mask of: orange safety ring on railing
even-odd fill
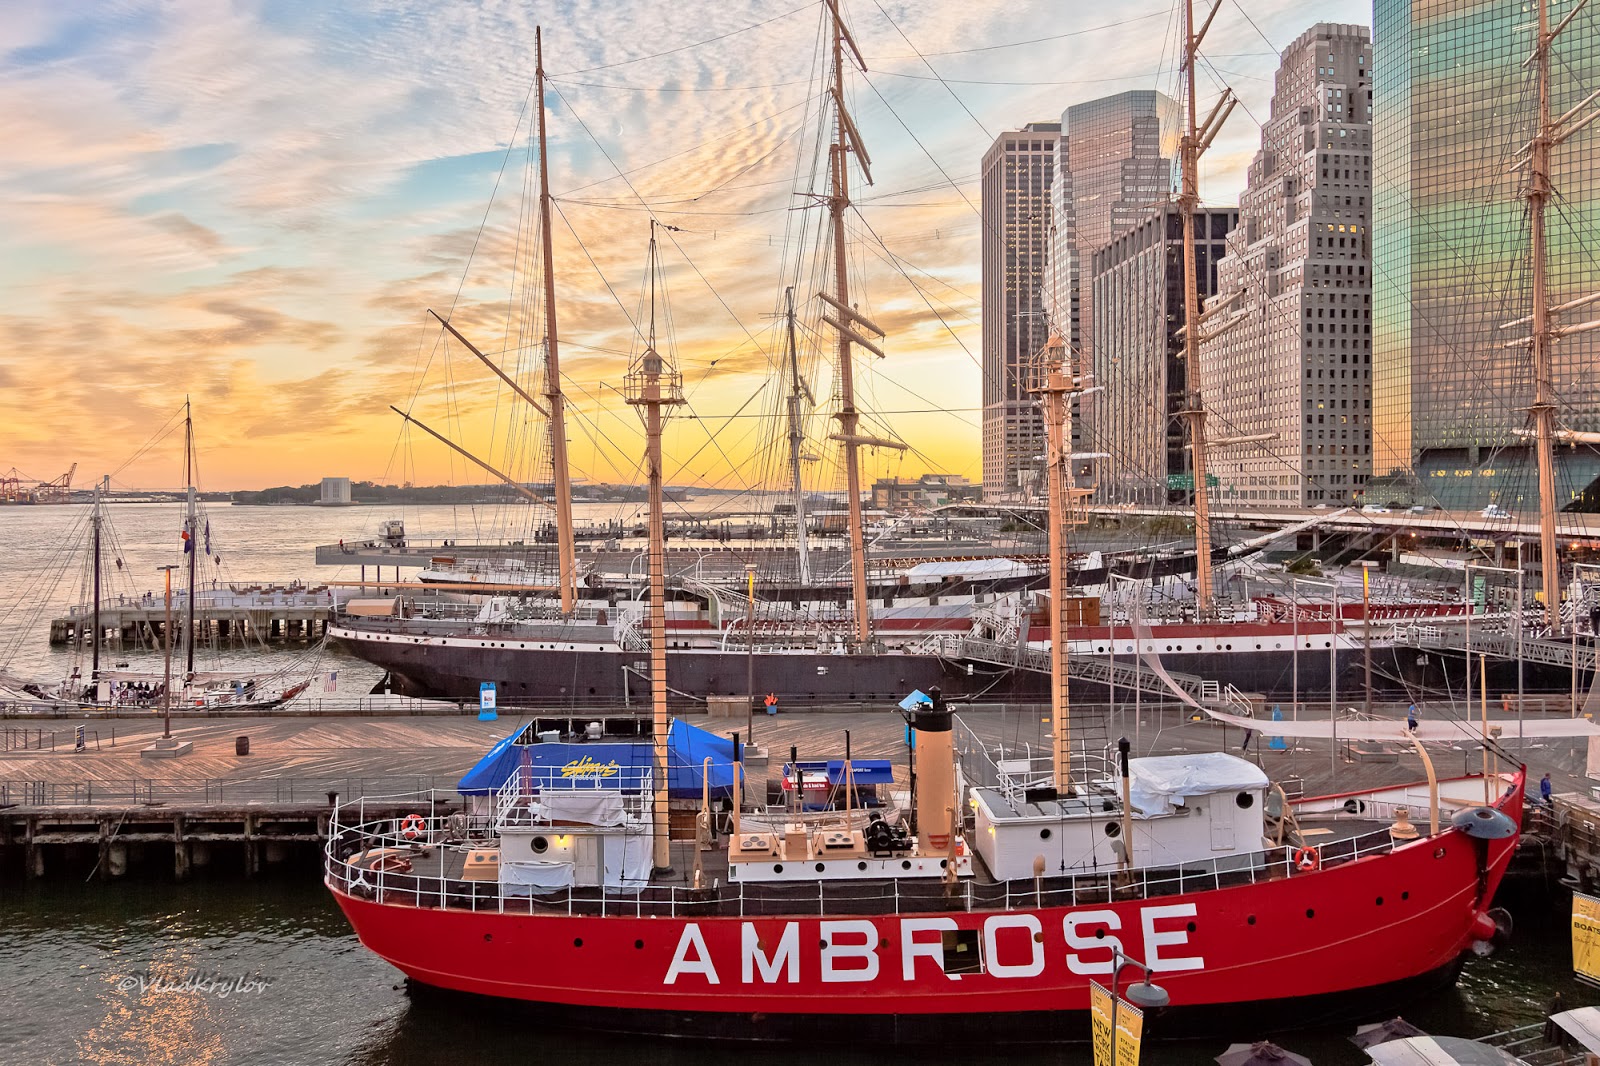
[[[1297,868],[1302,872],[1314,872],[1320,867],[1320,856],[1317,848],[1310,846],[1303,846],[1294,853],[1294,861]]]
[[[420,814],[413,813],[406,815],[401,824],[401,832],[407,839],[415,840],[426,832],[426,823]]]

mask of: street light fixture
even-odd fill
[[[1114,945],[1111,978],[1111,1065],[1115,1066],[1118,1055],[1117,1024],[1120,1003],[1123,998],[1119,988],[1121,971],[1130,966],[1138,967],[1143,973],[1143,980],[1129,986],[1126,992],[1126,1000],[1143,1010],[1159,1009],[1170,1005],[1170,996],[1164,988],[1151,982],[1152,969],[1144,963],[1127,955],[1118,947]]]

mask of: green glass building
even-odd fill
[[[1528,210],[1521,196],[1528,173],[1513,164],[1537,125],[1537,80],[1528,58],[1536,40],[1538,8],[1525,0],[1374,0],[1373,253],[1374,477],[1368,497],[1435,500],[1450,509],[1475,509],[1495,502],[1515,511],[1536,511],[1538,486],[1532,447],[1516,433],[1527,426],[1534,381],[1529,348],[1506,346],[1529,332],[1526,325],[1501,328],[1532,313]],[[1555,199],[1547,210],[1551,306],[1600,290],[1600,129],[1597,122],[1552,152]],[[1600,331],[1566,337],[1555,346],[1553,381],[1559,426],[1600,432]],[[1583,10],[1553,46],[1552,113],[1559,117],[1600,87],[1600,5]],[[1572,505],[1600,477],[1600,448],[1560,445],[1557,449],[1557,506]],[[1556,321],[1572,325],[1598,316],[1600,304],[1569,311]],[[1553,26],[1571,9],[1574,0],[1552,0],[1549,18]]]

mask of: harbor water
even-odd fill
[[[513,1010],[464,1010],[460,1001],[412,993],[398,973],[361,947],[309,866],[250,881],[35,883],[5,888],[5,920],[0,925],[0,980],[7,1006],[0,1014],[0,1063],[34,1066],[49,1064],[248,1063],[254,1066],[337,1063],[377,1066],[518,1062],[600,1064],[624,1061],[722,1066],[749,1063],[926,1063],[928,1051],[882,1049],[844,1041],[825,1047],[713,1045],[533,1028]],[[1571,978],[1566,929],[1537,886],[1522,885],[1514,903],[1518,928],[1510,944],[1489,958],[1471,960],[1457,988],[1404,1007],[1404,1017],[1431,1033],[1478,1035],[1538,1021],[1558,990],[1569,1007],[1592,1000]],[[1309,1017],[1286,1020],[1305,1031],[1277,1034],[1275,1041],[1323,1066],[1366,1062],[1347,1039],[1351,1029],[1323,1030]],[[944,1061],[983,1063],[1051,1062],[1089,1066],[1086,1045],[987,1053],[981,1046],[944,1056]],[[1153,1066],[1201,1066],[1225,1049],[1225,1042],[1147,1044],[1142,1061]],[[1262,1030],[1282,1028],[1286,1019],[1263,1016]],[[1239,1032],[1238,1041],[1258,1040],[1263,1032]]]
[[[534,1029],[509,1012],[470,1009],[409,990],[400,974],[361,947],[322,886],[314,864],[295,864],[247,882],[211,870],[182,885],[155,878],[83,883],[57,875],[38,882],[0,884],[0,991],[0,1064],[111,1063],[400,1064],[538,1061],[603,1064],[624,1059],[666,1063],[828,1062],[921,1063],[929,1054],[851,1044],[751,1049]],[[360,570],[313,567],[314,545],[371,539],[384,519],[402,516],[413,539],[474,541],[522,537],[502,508],[438,507],[407,508],[211,507],[212,555],[222,555],[221,582],[355,580]],[[1493,958],[1471,960],[1458,987],[1395,1011],[1429,1032],[1475,1036],[1540,1021],[1557,991],[1570,1007],[1594,1001],[1573,979],[1562,889],[1531,877],[1510,886],[1516,934]],[[43,618],[81,600],[82,559],[63,559],[62,546],[86,519],[84,507],[0,508],[0,641],[13,674],[63,673],[74,652],[48,648]],[[119,505],[109,509],[126,588],[158,590],[156,566],[180,561],[178,510],[170,505]],[[1357,1064],[1366,1058],[1345,1040],[1350,1030],[1318,1030],[1316,1018],[1263,1017],[1259,1031],[1237,1032],[1239,1042],[1291,1027],[1276,1041],[1320,1064]],[[945,1056],[971,1062],[1090,1062],[1086,1044],[1028,1052],[988,1053],[980,1047]],[[1144,1063],[1189,1066],[1210,1063],[1225,1043],[1146,1045]],[[341,691],[357,694],[372,683],[370,667],[340,657]],[[225,653],[234,662],[301,654],[304,650],[282,646]],[[630,518],[638,505],[589,505],[587,519]]]

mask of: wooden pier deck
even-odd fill
[[[195,597],[195,624],[201,643],[222,646],[232,643],[242,646],[284,640],[309,640],[321,637],[332,614],[333,592],[326,586],[232,585],[227,587],[198,590]],[[99,623],[103,648],[161,648],[169,618],[163,594],[148,593],[133,597],[109,597],[100,604]],[[93,605],[81,604],[50,620],[49,637],[51,645],[90,644],[94,627]],[[174,592],[169,619],[174,640],[180,637],[187,618],[186,593]]]
[[[343,718],[276,717],[176,720],[172,735],[194,745],[191,755],[150,761],[139,753],[161,734],[160,720],[129,720],[93,723],[94,739],[81,754],[66,742],[82,719],[29,722],[28,732],[57,735],[55,750],[35,744],[0,750],[0,877],[42,874],[53,865],[93,867],[112,877],[128,867],[129,848],[155,856],[181,878],[211,858],[242,849],[245,874],[294,852],[309,857],[325,834],[332,792],[345,799],[454,788],[459,779],[498,739],[532,721],[566,730],[603,715],[575,712],[554,723],[546,715],[481,722],[475,717]],[[795,746],[801,758],[840,757],[848,731],[853,756],[892,759],[899,777],[906,775],[905,727],[897,713],[881,710],[755,716],[755,739],[766,751],[773,774]],[[1399,750],[1382,759],[1311,743],[1274,751],[1259,737],[1249,753],[1274,780],[1299,779],[1309,795],[1413,782],[1425,776],[1413,755]],[[1240,749],[1241,732],[1174,711],[1147,711],[1139,721],[1116,714],[1105,725],[1106,735],[1136,738],[1138,755]],[[1029,707],[962,712],[962,720],[985,745],[1030,746],[1037,752],[1049,751],[1046,714]],[[1530,765],[1529,793],[1536,798],[1539,775],[1550,770],[1558,792],[1589,794],[1583,741],[1530,742],[1522,756]],[[1441,778],[1478,770],[1479,753],[1464,746],[1432,752]],[[745,721],[692,716],[692,722],[718,732],[744,731]],[[606,714],[614,731],[627,727],[613,711]],[[249,754],[238,755],[238,737],[249,737]]]

